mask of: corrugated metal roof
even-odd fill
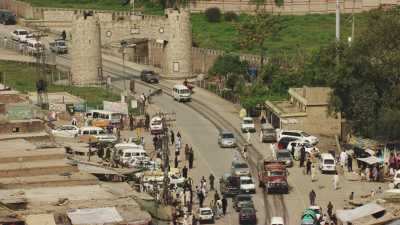
[[[115,207],[107,207],[105,208],[81,209],[76,209],[73,211],[68,212],[67,214],[73,225],[83,225],[90,224],[94,225],[97,224],[116,223],[124,221],[118,212]]]
[[[351,210],[337,210],[337,218],[343,222],[351,222],[360,218],[371,215],[378,212],[385,210],[385,208],[375,203],[371,203],[364,205]]]

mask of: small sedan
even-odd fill
[[[239,224],[257,224],[257,220],[256,211],[254,208],[250,207],[245,207],[247,208],[241,208],[239,214]]]
[[[233,161],[232,164],[231,168],[231,172],[233,176],[251,176],[250,169],[247,163],[244,161],[238,160],[240,161]]]
[[[60,137],[76,137],[78,135],[79,129],[77,126],[71,125],[63,125],[59,127],[56,127],[58,128],[52,130],[52,132],[53,136]]]
[[[214,217],[214,215],[212,209],[208,207],[204,207],[206,208],[199,208],[197,211],[197,217],[199,221],[199,223],[207,223],[205,222],[213,223],[215,222]]]
[[[143,70],[141,73],[140,77],[142,81],[144,81],[148,83],[154,83],[152,84],[159,83],[159,78],[157,74],[153,71],[149,70]]]
[[[225,147],[236,147],[237,145],[236,140],[233,133],[224,131],[225,132],[221,132],[218,137],[218,142],[219,146],[224,148]]]

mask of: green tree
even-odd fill
[[[245,62],[241,61],[238,55],[234,54],[225,54],[223,55],[218,57],[215,61],[212,67],[209,69],[208,74],[212,76],[217,76],[221,78],[223,77],[227,78],[228,74],[242,75],[246,74],[248,65],[247,62]]]
[[[380,138],[386,140],[390,140],[396,137],[399,138],[398,133],[393,126],[397,128],[398,120],[389,117],[399,114],[400,106],[400,38],[400,7],[389,10],[373,10],[368,13],[366,29],[360,31],[357,40],[349,46],[348,44],[342,43],[338,45],[333,44],[327,48],[323,49],[317,57],[319,61],[319,67],[315,64],[309,75],[319,71],[322,75],[326,77],[326,81],[333,89],[333,96],[331,99],[331,105],[333,110],[341,112],[344,117],[350,122],[353,127],[355,132],[364,136]],[[338,54],[339,60],[334,60]],[[385,128],[390,131],[384,132]]]
[[[255,16],[246,16],[242,22],[238,24],[237,29],[239,34],[238,39],[240,45],[242,49],[258,49],[260,57],[260,63],[261,67],[263,66],[265,57],[266,50],[265,41],[269,38],[277,36],[284,27],[282,19],[279,15],[273,15],[266,12],[262,10],[257,10]]]

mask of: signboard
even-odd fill
[[[128,115],[128,107],[127,103],[121,102],[115,102],[103,101],[103,109],[107,111],[119,113]]]
[[[33,111],[30,105],[9,105],[7,108],[7,116],[9,120],[17,120],[32,119],[33,117]]]
[[[59,112],[65,112],[66,110],[66,105],[61,103],[50,103],[49,105],[49,109],[50,111]]]
[[[131,100],[131,108],[134,109],[138,108],[138,104],[137,100]]]

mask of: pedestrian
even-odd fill
[[[175,168],[178,168],[179,160],[178,162],[178,157],[179,156],[175,155],[175,161],[174,159],[175,164]]]
[[[316,194],[314,191],[314,190],[311,190],[309,194],[310,204],[312,206],[316,205],[315,204]]]
[[[263,115],[260,120],[261,125],[262,124],[266,124],[266,119]]]
[[[351,155],[349,155],[348,158],[347,162],[348,172],[353,172],[352,167],[353,159]]]
[[[316,181],[317,180],[316,175],[317,177],[317,169],[315,165],[312,165],[311,172],[311,178],[312,182]]]
[[[189,153],[189,169],[192,169],[193,168],[194,154],[193,150],[194,149],[190,148]]]
[[[133,129],[133,117],[131,113],[129,116],[129,125],[130,131],[133,131],[134,127]]]
[[[192,221],[192,225],[197,225],[197,219],[195,215],[193,215]]]
[[[242,154],[244,160],[247,160],[247,145],[245,145],[247,144],[243,145]]]
[[[310,159],[310,158],[307,159],[306,168],[306,173],[307,175],[311,175],[311,167],[312,163]]]
[[[332,220],[333,208],[333,204],[331,202],[330,200],[327,206],[327,213],[330,219],[331,220]]]
[[[61,39],[65,41],[66,39],[66,32],[64,29],[61,34]]]
[[[216,201],[220,199],[220,197],[218,193],[218,191],[216,191],[214,195],[214,201]]]
[[[173,131],[171,129],[170,134],[170,140],[172,145],[174,145],[175,137],[175,135]]]
[[[186,180],[188,173],[188,168],[185,166],[187,165],[185,165],[182,170],[182,175]]]
[[[339,181],[339,177],[337,172],[335,172],[335,173],[332,180],[333,180],[333,184],[334,190],[337,190],[338,189]]]
[[[351,192],[350,196],[349,197],[349,201],[352,201],[354,198],[354,192]]]
[[[346,163],[347,161],[347,157],[348,157],[346,152],[344,151],[342,151],[339,156],[341,166],[343,167],[341,168],[345,168]]]
[[[304,167],[304,163],[306,155],[305,149],[303,145],[300,150],[300,167]]]
[[[226,198],[224,197],[226,196],[223,196],[222,201],[222,205],[223,215],[226,215],[227,205],[228,207],[228,202]]]
[[[214,190],[214,180],[215,178],[213,174],[211,173],[209,177],[210,189],[210,190]]]
[[[147,112],[145,115],[145,129],[146,131],[149,130],[150,118],[149,114]]]
[[[294,158],[296,159],[295,154],[295,143],[291,143],[290,147],[289,145],[291,153]]]
[[[180,132],[178,131],[176,136],[177,136],[178,139],[181,139],[182,138]]]
[[[184,149],[185,155],[185,160],[188,160],[188,157],[190,148],[188,144],[186,144]]]
[[[200,191],[199,196],[199,207],[202,208],[203,206],[205,196],[203,191]]]
[[[71,123],[73,126],[77,126],[77,120],[74,116],[71,121]]]
[[[153,142],[154,150],[157,151],[158,149],[158,136],[154,136],[153,138]]]
[[[250,143],[251,138],[251,134],[249,130],[246,132],[247,137],[246,135],[246,139],[247,143]]]

